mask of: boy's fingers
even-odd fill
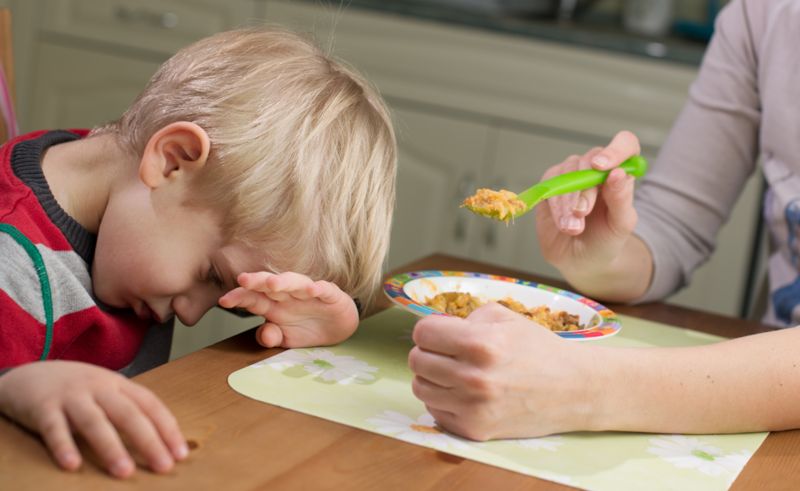
[[[158,397],[145,387],[132,383],[122,388],[123,392],[131,398],[145,414],[154,425],[160,437],[170,450],[172,457],[177,460],[183,460],[188,457],[189,451],[188,446],[175,417]]]
[[[38,431],[44,440],[51,453],[59,465],[63,468],[70,471],[77,470],[81,464],[81,457],[71,433],[67,419],[64,414],[60,409],[52,409],[44,412],[37,421]]]
[[[620,131],[605,148],[592,158],[592,163],[595,168],[601,170],[607,170],[617,166],[627,159],[640,153],[641,149],[640,144],[637,137],[629,131]]]
[[[128,438],[129,444],[141,454],[154,472],[164,473],[170,470],[174,464],[174,459],[151,422],[142,412],[138,405],[128,398],[117,392],[108,391],[97,394],[95,400],[105,412],[111,423],[124,435]]]
[[[85,397],[69,400],[65,405],[66,414],[76,431],[83,436],[91,447],[102,460],[110,474],[116,477],[124,478],[132,475],[135,469],[135,464],[125,448],[118,434],[103,412],[92,399]]]
[[[344,294],[337,286],[330,282],[321,280],[314,283],[308,290],[309,294],[314,298],[316,298],[325,303],[332,304],[340,300]]]
[[[256,287],[254,286],[266,284],[267,280],[275,274],[264,271],[260,271],[258,272],[246,272],[240,273],[237,277],[238,284],[243,287],[251,290]]]
[[[236,307],[241,299],[249,290],[242,287],[238,287],[222,295],[218,300],[219,305],[225,308],[232,308]]]
[[[243,273],[240,277],[240,284],[246,288],[264,293],[279,292],[284,292],[302,289],[314,282],[311,279],[304,275],[292,272],[286,272],[279,274],[274,274],[266,272],[258,272],[256,273]]]
[[[275,323],[266,322],[259,327],[256,333],[256,339],[258,343],[265,347],[270,348],[280,346],[284,339],[283,332]]]
[[[303,301],[315,298],[312,292],[313,284],[309,284],[300,289],[294,290],[287,292],[290,297],[296,300]]]
[[[271,308],[273,302],[269,297],[262,293],[258,293],[244,289],[240,290],[237,289],[225,295],[220,301],[220,305],[226,308],[243,308],[255,315],[265,316]]]

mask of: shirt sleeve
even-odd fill
[[[687,102],[678,117],[652,169],[637,190],[635,205],[640,217],[635,232],[646,244],[654,257],[654,274],[649,289],[637,302],[662,299],[687,284],[693,271],[706,261],[715,248],[716,237],[750,175],[754,172],[758,153],[758,135],[761,116],[757,79],[757,58],[752,25],[761,12],[751,12],[756,4],[733,0],[718,16],[713,37],[706,52],[697,78],[690,88]]]

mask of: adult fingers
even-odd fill
[[[417,398],[428,406],[439,410],[452,411],[458,410],[463,403],[459,399],[456,393],[451,389],[438,385],[423,377],[419,376],[415,376],[412,380],[412,392]]]
[[[144,413],[154,425],[160,437],[170,450],[172,457],[178,460],[184,460],[188,455],[189,451],[188,446],[175,417],[158,397],[148,389],[138,384],[131,383],[122,388],[123,392],[131,398]]]
[[[576,192],[563,195],[554,196],[546,201],[553,217],[553,221],[561,232],[576,235],[583,229],[583,222],[582,218],[576,217],[573,212],[578,204],[580,193]],[[581,157],[577,155],[571,155],[554,169],[552,168],[545,174],[544,178],[548,178],[557,175],[578,170]]]
[[[579,193],[579,197],[574,208],[572,209],[573,216],[582,219],[591,213],[597,198],[598,192],[598,187],[592,187]],[[602,151],[602,147],[595,147],[581,157],[579,161],[578,168],[580,170],[590,169],[592,166],[591,162],[594,157]]]
[[[62,411],[60,407],[48,407],[42,409],[36,420],[37,430],[42,437],[51,453],[58,464],[63,468],[71,471],[79,468],[82,460],[78,449],[72,436],[67,419]]]
[[[602,151],[596,154],[592,160],[592,164],[596,169],[603,170],[607,170],[617,166],[630,157],[639,154],[641,150],[640,144],[637,137],[631,131],[620,131]]]
[[[511,321],[527,320],[523,316],[496,302],[490,302],[479,307],[471,312],[466,319],[471,323],[487,325]]]
[[[503,357],[499,344],[489,339],[496,336],[492,331],[494,327],[491,322],[476,322],[454,317],[436,315],[426,317],[417,322],[412,337],[419,348],[423,350],[449,356],[480,368],[490,366],[494,364]],[[507,310],[509,314],[516,315],[509,310],[497,304],[489,308]]]
[[[632,232],[636,224],[638,217],[637,213],[633,205],[634,189],[634,177],[626,174],[624,170],[620,169],[615,169],[610,172],[605,184],[603,186],[602,197],[608,209],[608,225],[612,232],[620,236],[627,236]]]
[[[415,375],[420,376],[441,387],[450,388],[456,385],[455,379],[460,371],[464,368],[463,364],[448,356],[433,352],[424,350],[417,345],[410,350],[408,358],[408,365],[410,369]]]
[[[154,472],[165,473],[173,467],[174,461],[169,451],[151,422],[134,402],[127,397],[115,391],[107,391],[95,395],[95,400],[105,413],[110,421],[127,439],[132,448],[139,452]]]
[[[135,469],[135,464],[125,448],[120,437],[104,413],[93,399],[87,396],[71,399],[66,402],[64,407],[67,416],[77,433],[81,434],[102,461],[109,473],[116,477],[123,478],[131,476]]]
[[[429,315],[419,320],[416,324],[412,333],[412,338],[416,345],[427,351],[453,356],[460,354],[464,348],[464,339],[463,335],[467,327],[467,321],[457,317],[436,314],[438,315]]]
[[[480,440],[471,436],[471,428],[454,412],[443,410],[430,406],[426,405],[426,409],[434,418],[437,424],[448,432],[468,438],[476,440]]]

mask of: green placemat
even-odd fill
[[[412,376],[407,366],[407,355],[412,345],[411,332],[418,317],[397,308],[391,308],[363,321],[356,334],[344,343],[332,347],[289,350],[232,373],[227,380],[234,390],[254,399],[514,471],[582,488],[597,490],[726,490],[765,438],[767,433],[723,435],[671,435],[624,433],[573,433],[543,438],[474,442],[439,431],[422,403],[413,396],[410,386]],[[621,315],[623,330],[616,336],[592,342],[610,346],[680,346],[712,343],[722,338]]]

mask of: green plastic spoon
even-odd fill
[[[610,170],[604,171],[593,169],[585,169],[559,175],[538,183],[517,195],[509,192],[498,192],[486,190],[491,193],[504,196],[507,206],[493,206],[479,200],[467,198],[462,205],[477,214],[503,221],[508,221],[519,217],[530,211],[541,202],[554,196],[566,194],[595,187],[605,182]],[[647,171],[648,164],[645,158],[637,155],[626,160],[619,166],[628,174],[638,178],[644,176]]]

